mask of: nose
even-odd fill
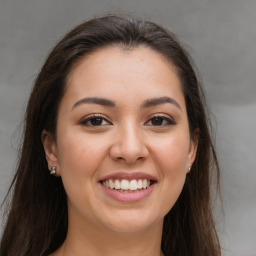
[[[148,157],[149,153],[143,134],[139,127],[130,123],[124,127],[119,129],[115,135],[115,137],[109,153],[111,158],[116,161],[122,161],[131,164],[144,160]]]

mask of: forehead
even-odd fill
[[[170,94],[178,98],[183,102],[184,99],[178,74],[174,65],[162,55],[155,51],[145,46],[141,46],[131,49],[125,49],[119,46],[111,46],[96,51],[82,58],[73,68],[69,75],[67,82],[67,89],[66,93],[71,94],[77,98],[84,96],[98,96],[123,99],[134,99],[134,96],[142,95],[146,98],[157,97],[161,97]]]
[[[171,73],[175,73],[175,75],[178,75],[177,69],[172,62],[160,53],[156,51],[149,47],[143,45],[132,48],[125,47],[117,44],[118,45],[104,47],[90,53],[81,58],[72,68],[70,72],[68,77],[70,82],[70,78],[74,78],[75,73],[77,73],[86,67],[88,71],[91,66],[90,72],[96,66],[103,71],[112,71],[116,69],[116,65],[120,64],[117,71],[121,72],[122,67],[125,65],[130,65],[130,68],[134,67],[133,71],[137,73],[136,71],[137,67],[144,68],[144,72],[155,70],[162,68],[163,70],[168,69]]]

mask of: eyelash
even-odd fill
[[[109,121],[103,116],[99,114],[94,114],[88,116],[80,122],[81,125],[86,126],[96,127],[108,125],[112,125],[113,124]],[[147,121],[145,123],[146,126],[154,126],[159,127],[175,125],[177,123],[170,118],[169,118],[163,115],[159,115],[159,114],[154,116]],[[147,124],[150,122],[152,123],[153,119],[155,121],[160,121],[160,124]],[[100,123],[97,124],[93,124],[92,122],[95,121]],[[106,122],[108,124],[102,124],[102,122]],[[165,122],[165,124],[161,124],[164,122]],[[160,119],[161,120],[156,120],[156,119]],[[97,120],[98,118],[98,122]]]
[[[110,125],[113,124],[109,121],[103,116],[99,114],[93,114],[88,116],[80,122],[81,125],[86,126],[90,126],[94,127],[101,126]],[[92,122],[97,120],[98,119],[100,120],[100,124],[96,125],[92,124]],[[104,124],[102,125],[102,122],[107,122],[107,124]],[[89,123],[90,121],[90,125]]]
[[[172,119],[160,114],[156,115],[149,119],[145,124],[147,125],[148,122],[152,122],[155,119],[155,121],[157,121],[156,119],[160,119],[161,124],[158,125],[151,125],[154,126],[159,127],[168,126],[175,125],[176,123],[176,122],[172,120]],[[165,122],[165,124],[163,124],[161,123]]]

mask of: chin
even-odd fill
[[[114,232],[118,232],[122,233],[129,232],[142,232],[147,230],[160,224],[162,225],[163,219],[163,217],[156,218],[155,216],[147,216],[147,214],[139,213],[135,211],[127,211],[126,213],[114,214],[110,217],[113,217],[106,222],[106,217],[104,220],[104,225],[110,230]]]

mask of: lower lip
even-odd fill
[[[117,190],[106,187],[101,184],[101,186],[104,192],[110,197],[118,201],[123,202],[136,202],[141,200],[149,196],[150,195],[154,188],[155,184],[153,184],[146,189],[138,190],[140,191],[130,192],[121,192]]]

